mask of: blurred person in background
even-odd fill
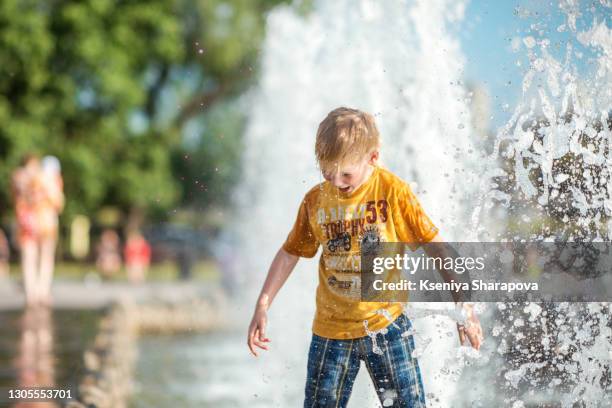
[[[141,283],[144,281],[149,268],[151,257],[151,248],[149,244],[143,236],[138,230],[134,229],[129,231],[126,243],[124,249],[124,256],[128,279],[132,283],[136,284]]]
[[[59,224],[59,215],[63,209],[64,205],[63,182],[61,174],[61,166],[59,160],[53,156],[45,156],[42,161],[43,184],[47,195],[47,199],[41,209],[41,213],[39,217],[41,229],[40,233],[41,245],[40,265],[41,301],[48,303],[51,301],[51,287],[55,263],[55,254],[57,245]]]
[[[10,247],[9,242],[3,230],[0,227],[0,280],[7,279],[9,275],[9,267],[10,251]]]
[[[64,205],[63,182],[61,177],[59,159],[48,155],[42,161],[35,155],[29,154],[24,157],[21,166],[14,172],[12,181],[18,232],[18,239],[21,252],[21,259],[27,305],[33,305],[38,304],[49,305],[51,301],[51,286],[54,268],[59,222],[58,217]]]
[[[96,249],[97,255],[96,262],[96,266],[101,275],[105,278],[109,278],[117,274],[121,267],[120,244],[120,240],[117,232],[111,229],[105,229],[102,233]]]

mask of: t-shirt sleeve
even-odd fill
[[[424,211],[418,200],[408,185],[404,185],[399,190],[397,197],[397,208],[399,209],[400,225],[396,225],[396,230],[398,237],[402,242],[406,242],[413,251],[417,249],[421,244],[429,242],[437,235],[438,229]]]
[[[287,252],[293,255],[309,258],[315,256],[319,246],[319,244],[312,230],[309,218],[306,199],[304,199],[300,205],[294,225],[282,247]]]

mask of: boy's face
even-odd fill
[[[342,165],[338,168],[322,172],[324,178],[338,188],[341,193],[350,193],[354,191],[366,181],[372,170],[371,166],[375,164],[378,158],[378,151],[374,151],[355,163]]]

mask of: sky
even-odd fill
[[[565,2],[536,0],[528,1],[488,0],[473,0],[468,3],[463,23],[457,33],[465,56],[465,82],[478,83],[485,86],[490,96],[492,116],[491,123],[493,129],[503,125],[510,117],[521,96],[521,82],[529,63],[524,39],[531,36],[535,41],[547,37],[551,42],[550,52],[561,60],[565,52],[565,43],[573,37],[564,25],[566,18],[559,5]],[[610,16],[605,14],[605,9],[598,1],[583,1],[578,5],[581,16],[577,23],[578,30],[590,27],[595,17],[599,22],[605,19],[610,27]],[[582,49],[585,54],[584,58],[576,58],[572,60],[579,72],[585,74],[593,69],[590,51]],[[577,49],[581,46],[574,41],[574,45]]]

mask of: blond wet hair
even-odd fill
[[[333,171],[343,165],[352,164],[357,162],[380,147],[380,137],[374,118],[371,114],[356,109],[345,107],[340,107],[331,111],[319,125],[316,136],[315,151],[317,161],[320,167],[324,172]]]

